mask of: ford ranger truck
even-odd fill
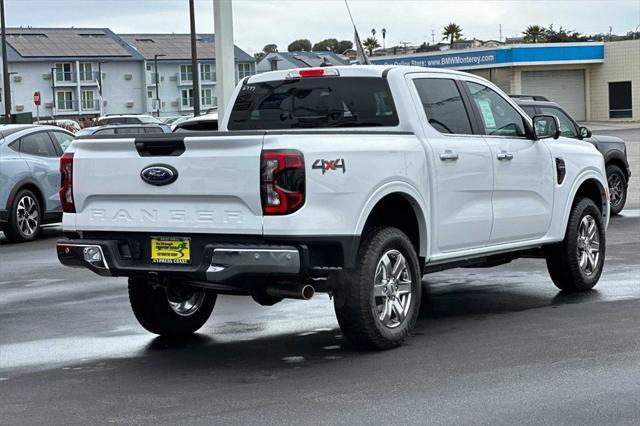
[[[127,277],[130,303],[138,322],[150,332],[167,336],[185,336],[198,330],[210,317],[219,294],[250,296],[261,305],[273,305],[284,298],[309,299],[316,292],[328,293],[333,299],[336,316],[343,333],[358,347],[380,349],[395,347],[406,339],[417,319],[421,301],[421,276],[447,268],[496,266],[524,256],[545,259],[552,282],[562,291],[583,291],[593,288],[601,276],[605,255],[605,232],[609,219],[609,200],[603,157],[592,144],[561,137],[557,117],[546,115],[528,116],[492,83],[471,74],[447,70],[393,66],[349,66],[277,71],[246,77],[238,85],[217,132],[187,132],[163,135],[89,136],[78,138],[60,160],[64,239],[57,243],[57,256],[64,265],[87,268],[102,276]]]

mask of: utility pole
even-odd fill
[[[433,45],[437,44],[435,42],[435,30],[432,29],[431,33],[432,39],[432,45]]]
[[[8,70],[7,53],[6,31],[5,20],[5,15],[4,0],[0,0],[1,41],[2,45],[2,62],[3,84],[4,93],[5,115],[5,123],[7,124],[12,122],[11,111],[11,100],[10,77]]]
[[[233,25],[232,0],[214,0],[215,53],[216,79],[216,87],[218,103],[218,111],[220,122],[224,116],[227,107],[236,84],[235,60],[233,36]]]
[[[196,27],[195,22],[195,11],[194,0],[189,0],[190,16],[190,28],[191,46],[192,68],[192,78],[193,100],[193,107],[194,117],[200,116],[200,95],[199,70],[197,52]]]
[[[160,107],[159,86],[158,62],[158,57],[163,57],[167,55],[163,54],[155,54],[154,57],[155,80],[156,102],[157,116],[159,119],[160,115]]]
[[[499,41],[502,42],[502,27],[500,23],[499,26]]]

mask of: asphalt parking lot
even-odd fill
[[[196,336],[185,341],[167,341],[144,332],[129,310],[125,280],[100,278],[87,271],[62,268],[53,254],[58,231],[46,231],[45,238],[30,244],[11,245],[0,239],[0,419],[2,424],[174,423],[187,424],[318,424],[405,423],[520,424],[562,423],[587,424],[636,423],[640,415],[640,234],[640,210],[629,209],[610,223],[606,269],[596,291],[575,295],[558,293],[548,277],[543,260],[524,259],[493,269],[457,269],[426,276],[424,282],[426,299],[413,337],[400,349],[375,353],[356,352],[342,337],[326,294],[307,301],[290,301],[263,308],[247,297],[220,297],[212,318]]]

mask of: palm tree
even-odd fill
[[[545,35],[546,31],[545,28],[538,25],[529,25],[523,33],[525,42],[533,43],[537,43],[542,42],[546,39]]]
[[[365,47],[369,54],[369,56],[371,56],[373,52],[373,50],[380,47],[380,45],[378,41],[375,37],[369,37],[363,42],[363,46]]]
[[[454,23],[451,23],[443,28],[443,40],[449,39],[452,48],[454,41],[460,39],[462,36],[462,30],[460,26]]]

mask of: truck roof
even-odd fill
[[[406,74],[414,72],[429,72],[456,75],[468,75],[468,73],[453,70],[436,68],[429,68],[417,66],[393,65],[349,65],[345,66],[326,67],[325,69],[330,69],[337,70],[340,76],[353,77],[382,77],[391,71],[399,70],[402,74]],[[298,68],[278,71],[272,71],[254,75],[248,78],[247,83],[257,83],[269,81],[285,80],[289,74],[305,70],[309,70],[311,68]]]

